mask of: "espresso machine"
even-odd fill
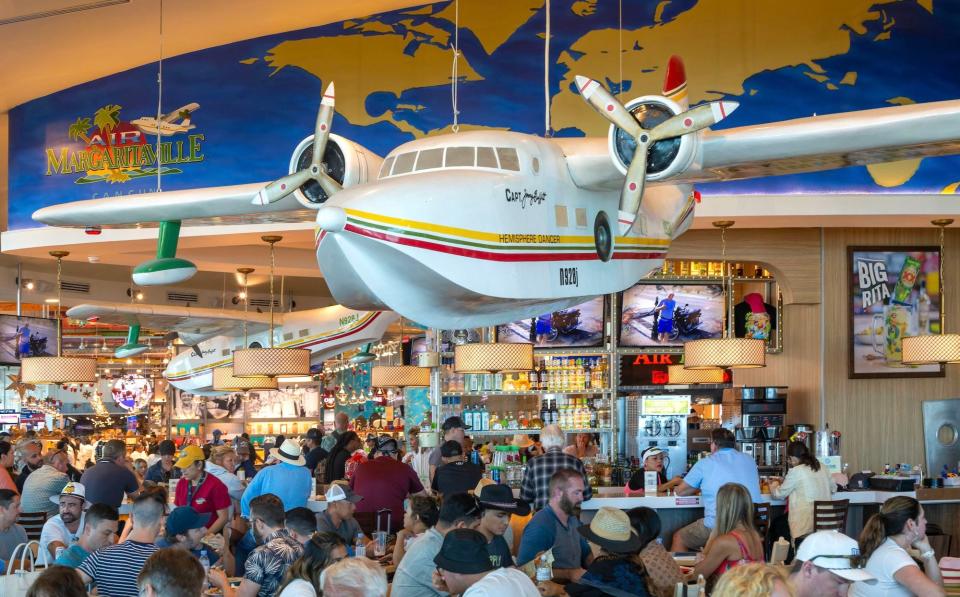
[[[770,388],[741,388],[741,424],[736,427],[735,434],[739,450],[753,458],[757,464],[760,475],[784,475],[786,468],[786,448],[787,440],[785,436],[786,398],[785,388],[768,387]]]
[[[638,458],[647,447],[656,446],[666,452],[665,469],[668,478],[686,473],[687,460],[687,419],[690,409],[691,396],[687,394],[659,394],[622,397],[618,405],[618,414],[622,415],[620,445],[624,447],[625,456]]]

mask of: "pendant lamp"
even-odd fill
[[[242,392],[250,390],[274,390],[278,388],[278,384],[275,378],[265,377],[247,377],[241,378],[234,375],[232,365],[214,368],[212,386],[215,391]],[[248,345],[247,321],[246,316],[248,312],[249,299],[248,284],[248,276],[255,271],[254,268],[242,267],[236,270],[241,274],[243,282],[244,311],[243,330],[243,348]]]
[[[710,369],[687,369],[682,365],[670,365],[668,368],[668,384],[673,385],[708,384],[721,384],[724,380],[724,371],[718,368]]]
[[[684,368],[693,370],[756,368],[765,367],[766,344],[762,339],[735,338],[732,317],[727,316],[723,338],[717,339],[702,339],[684,343]],[[721,230],[722,256],[722,263],[725,285],[728,285],[728,293],[733,294],[733,279],[725,258],[726,241],[725,236],[726,230],[733,225],[734,221],[714,221],[713,226]]]
[[[430,368],[423,368],[409,365],[391,366],[372,366],[371,373],[371,388],[387,388],[430,387]],[[400,341],[402,344],[404,333],[404,322],[401,316],[400,325]]]
[[[275,244],[282,240],[281,236],[266,235],[261,237],[263,241],[270,245],[270,311],[269,348],[245,348],[234,352],[233,374],[237,377],[268,377],[297,376],[310,375],[310,351],[306,349],[299,349],[274,347],[274,306]]]
[[[953,223],[954,219],[939,219],[931,221],[933,225],[940,228],[940,247],[939,270],[940,298],[940,333],[904,337],[902,343],[902,360],[904,364],[909,365],[960,363],[960,334],[951,334],[945,333],[945,305],[946,295],[943,276],[944,250],[944,239],[945,227]]]
[[[26,384],[54,384],[77,383],[92,383],[96,381],[96,359],[87,357],[62,357],[62,317],[61,313],[62,295],[62,259],[70,254],[66,251],[50,251],[50,255],[57,259],[57,356],[30,357],[21,359],[20,382]]]
[[[454,368],[457,373],[486,373],[530,371],[533,367],[533,343],[471,343],[454,346]]]

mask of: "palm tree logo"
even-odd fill
[[[78,117],[77,120],[68,127],[68,137],[72,140],[81,140],[88,145],[90,144],[90,140],[87,134],[91,126],[89,118],[82,118]]]

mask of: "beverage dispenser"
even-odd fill
[[[627,455],[639,457],[643,450],[652,446],[658,447],[666,452],[668,459],[665,463],[665,471],[668,478],[686,473],[687,459],[687,417],[690,411],[691,395],[642,395],[635,399],[638,407],[637,427],[634,441],[627,441]]]

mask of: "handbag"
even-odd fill
[[[33,548],[35,544],[40,554],[39,542],[35,540],[17,545],[13,550],[7,565],[6,575],[0,576],[0,595],[7,597],[17,597],[24,595],[42,571],[35,568],[36,563]],[[19,562],[16,560],[19,554]]]

